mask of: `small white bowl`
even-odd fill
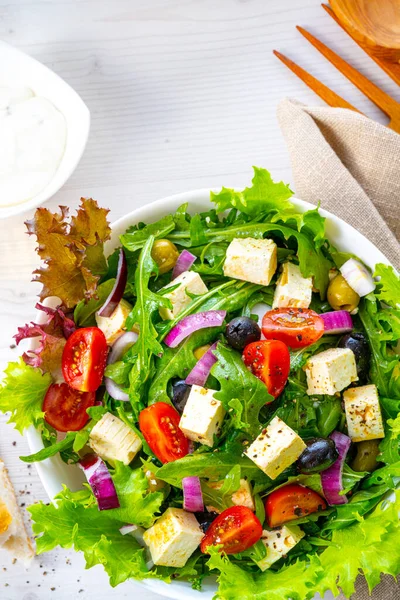
[[[209,210],[210,206],[210,190],[202,189],[165,198],[138,209],[121,218],[112,224],[112,237],[106,247],[106,252],[111,253],[119,244],[119,236],[124,233],[129,226],[142,222],[153,222],[168,214],[172,214],[182,203],[188,203],[188,209],[190,213]],[[375,264],[380,262],[390,264],[384,255],[368,240],[354,228],[332,214],[321,209],[319,213],[326,218],[326,229],[327,237],[338,250],[355,253],[370,267],[374,268]],[[35,464],[39,475],[50,500],[62,489],[63,483],[74,490],[79,489],[83,480],[82,470],[75,466],[69,466],[62,462],[59,455]],[[174,581],[170,584],[153,579],[149,579],[138,583],[163,596],[177,600],[212,600],[216,592],[216,584],[211,580],[206,581],[201,592],[192,589],[190,583],[179,581]],[[28,443],[32,453],[36,452],[43,448],[43,443],[40,435],[32,426],[27,432]],[[308,210],[315,209],[315,206],[301,200],[290,198],[302,213]],[[324,600],[333,600],[333,596],[330,592],[324,595]],[[36,319],[40,321],[43,317],[43,312],[39,311]],[[313,600],[320,600],[319,594]],[[49,302],[55,301],[53,297]]]
[[[67,133],[67,139],[64,155],[54,176],[45,188],[33,198],[25,202],[7,207],[0,207],[0,218],[4,218],[25,212],[42,204],[54,195],[64,184],[72,174],[80,160],[87,143],[90,126],[90,114],[89,110],[78,94],[62,79],[47,67],[31,57],[0,40],[0,85],[15,87],[29,87],[36,95],[45,97],[62,113],[66,121]]]

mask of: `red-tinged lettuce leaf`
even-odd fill
[[[61,360],[64,347],[67,339],[75,329],[75,324],[70,318],[66,316],[61,307],[54,308],[46,307],[38,303],[35,307],[47,314],[47,321],[43,324],[38,324],[32,323],[18,328],[18,332],[14,337],[18,346],[22,340],[30,338],[38,338],[38,344],[36,349],[28,352],[25,352],[22,357],[25,363],[33,367],[39,367],[43,372],[50,373],[55,381],[63,380],[61,372]]]
[[[35,281],[39,281],[43,286],[40,295],[41,300],[49,296],[58,296],[66,308],[72,308],[83,298],[90,298],[95,294],[99,276],[106,271],[106,263],[103,251],[104,242],[110,238],[110,230],[107,220],[107,210],[99,208],[95,200],[82,198],[80,207],[76,216],[68,221],[68,209],[60,206],[60,213],[51,213],[47,208],[38,208],[35,213],[34,219],[26,222],[28,233],[36,235],[38,244],[37,252],[46,265],[34,271]]]

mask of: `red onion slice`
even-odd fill
[[[185,380],[186,384],[191,385],[195,385],[204,386],[207,380],[210,373],[212,367],[217,360],[213,353],[217,346],[217,342],[210,347],[207,351],[198,361],[195,366],[188,375]]]
[[[181,252],[175,265],[172,274],[172,279],[174,279],[184,272],[189,271],[196,259],[194,255],[185,249]]]
[[[334,311],[325,313],[321,313],[320,316],[324,321],[325,329],[324,334],[340,334],[349,332],[353,330],[353,322],[351,316],[349,312],[345,310],[338,311]]]
[[[123,391],[123,389],[119,386],[110,378],[106,377],[104,380],[105,386],[108,393],[113,399],[125,402],[129,402],[129,394]]]
[[[351,441],[349,437],[339,432],[335,431],[329,437],[334,441],[339,454],[338,458],[333,465],[321,473],[321,479],[323,491],[326,499],[329,505],[335,505],[344,504],[348,502],[346,495],[340,495],[340,493],[343,489],[342,477],[343,467],[347,453],[350,447]]]
[[[361,297],[367,295],[375,289],[375,283],[371,275],[363,264],[354,259],[349,259],[339,268],[342,275],[351,288]]]
[[[107,363],[112,364],[120,359],[129,347],[130,347],[138,340],[138,333],[131,331],[123,334],[115,341],[110,352]],[[111,379],[109,377],[105,377],[104,381],[107,392],[113,399],[126,402],[129,401],[129,395]]]
[[[121,248],[119,256],[116,281],[110,293],[105,302],[98,312],[99,316],[104,317],[111,317],[111,316],[118,305],[123,296],[127,280],[127,267],[126,258],[123,250]]]
[[[99,510],[106,510],[118,508],[120,505],[116,490],[112,478],[104,461],[97,456],[93,454],[92,455],[88,455],[79,461],[79,465],[83,470],[87,480],[97,500]]]
[[[190,315],[184,318],[169,332],[164,341],[167,346],[174,348],[178,346],[181,341],[196,331],[204,328],[221,326],[226,316],[226,311],[220,310],[215,311],[208,311]]]
[[[183,508],[190,512],[204,512],[204,505],[200,481],[199,477],[195,476],[189,476],[182,479],[183,495],[184,498],[183,503]]]

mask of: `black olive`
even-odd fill
[[[302,473],[316,473],[327,469],[336,461],[339,455],[335,444],[333,440],[329,438],[313,438],[313,439],[306,441],[307,447],[300,456],[297,462],[298,470]]]
[[[348,348],[353,351],[356,360],[357,372],[359,379],[359,383],[366,381],[370,369],[371,351],[367,338],[363,333],[357,332],[353,332],[348,334],[347,334],[340,338],[338,346],[344,348]]]
[[[214,520],[218,517],[218,513],[214,512],[196,512],[195,515],[199,523],[200,529],[204,532],[202,533],[206,533],[208,529]]]
[[[184,380],[179,380],[174,382],[172,388],[172,402],[175,407],[180,414],[182,414],[186,404],[191,388],[191,386],[186,384]]]
[[[226,330],[226,338],[231,347],[237,350],[242,350],[251,342],[259,341],[261,337],[261,330],[255,321],[248,317],[241,316],[243,317],[236,317],[228,323]]]

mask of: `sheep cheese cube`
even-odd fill
[[[355,357],[354,353],[349,348],[332,348],[311,357],[307,362],[304,368],[307,376],[307,382],[308,386],[307,395],[324,395],[333,395],[347,387],[353,382],[358,380]]]
[[[112,345],[116,340],[119,337],[123,334],[126,320],[132,308],[132,307],[126,300],[122,299],[110,317],[102,317],[97,312],[95,316],[97,325],[104,333],[108,345]]]
[[[173,319],[185,308],[190,304],[192,300],[186,292],[190,292],[191,294],[200,295],[207,293],[208,289],[201,278],[199,274],[192,271],[186,271],[177,277],[167,286],[162,289],[164,290],[177,285],[180,287],[175,288],[169,293],[165,293],[164,297],[169,299],[172,304],[172,310],[164,307],[160,308],[160,314],[163,319]]]
[[[226,257],[223,269],[225,276],[266,286],[269,284],[277,268],[277,246],[271,239],[236,238],[230,244],[226,253]]]
[[[289,307],[308,308],[311,302],[313,282],[311,277],[305,278],[302,275],[299,266],[289,262],[283,264],[281,275],[278,280],[274,295],[272,308],[283,307]]]
[[[262,543],[266,546],[267,555],[256,564],[264,571],[281,558],[286,556],[287,553],[303,538],[305,534],[298,526],[292,525],[291,527],[283,526],[272,531],[264,530],[261,539]]]
[[[190,557],[199,545],[204,535],[200,528],[198,521],[192,513],[187,512],[182,509],[169,507],[165,512],[156,522],[153,526],[144,532],[143,537],[145,542],[149,548],[153,562],[157,565],[178,568],[184,566]]]
[[[273,480],[281,473],[298,459],[306,447],[306,445],[297,433],[294,431],[278,417],[274,417],[270,423],[253,442],[249,447],[245,453],[257,466]]]
[[[233,505],[244,506],[248,508],[253,511],[255,511],[255,506],[251,487],[247,479],[241,478],[240,481],[240,487],[232,494],[231,498]],[[224,481],[220,481],[216,482],[208,482],[207,486],[218,491],[223,485]],[[215,512],[219,513],[221,511],[215,507],[211,506],[205,506],[209,512]]]
[[[186,436],[193,441],[212,447],[214,443],[214,435],[218,434],[220,427],[225,416],[226,412],[221,402],[213,397],[215,390],[207,389],[193,384],[179,424],[180,428]]]
[[[343,394],[347,424],[349,436],[353,442],[358,442],[366,440],[379,439],[385,437],[381,411],[377,389],[375,385],[371,384],[346,390]]]
[[[121,420],[110,413],[106,413],[95,425],[90,433],[89,440],[89,444],[95,453],[103,459],[111,462],[116,460],[128,465],[140,450],[142,446],[141,440],[133,430]]]

